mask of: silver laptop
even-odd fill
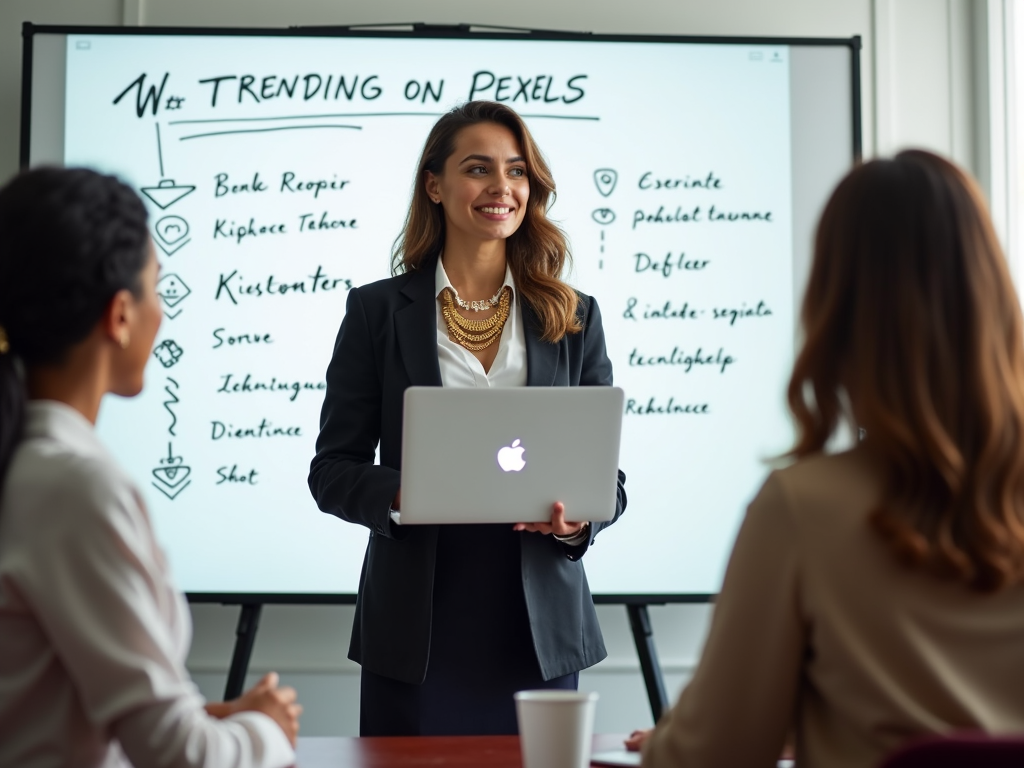
[[[624,396],[620,387],[525,387],[482,389],[411,387],[405,391],[403,433],[400,519],[402,524],[548,522],[555,502],[564,502],[569,521],[607,521],[615,515],[616,485]]]

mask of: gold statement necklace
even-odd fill
[[[451,339],[471,351],[479,351],[487,348],[500,338],[501,333],[510,313],[511,287],[505,286],[501,291],[497,303],[497,312],[487,320],[479,321],[470,320],[462,316],[456,309],[457,296],[452,289],[446,288],[442,295],[442,313]]]

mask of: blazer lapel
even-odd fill
[[[543,330],[540,320],[530,305],[524,301],[522,305],[526,346],[527,362],[527,386],[554,386],[559,354],[559,345],[543,341],[541,337]]]
[[[412,273],[401,289],[401,293],[410,300],[409,304],[395,313],[395,325],[399,352],[412,384],[422,386],[442,386],[437,352],[436,325],[436,297],[434,293],[435,261],[431,260]]]

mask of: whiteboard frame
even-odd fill
[[[851,160],[854,164],[862,159],[862,124],[860,55],[862,43],[860,35],[847,38],[640,35],[623,35],[481,26],[467,24],[449,25],[407,24],[272,28],[136,27],[38,25],[24,21],[22,31],[23,49],[19,166],[23,171],[29,168],[31,146],[33,37],[38,34],[77,34],[133,36],[224,36],[305,37],[562,41],[741,45],[772,45],[849,48],[851,60],[852,135]],[[190,592],[185,594],[189,602],[231,605],[278,604],[306,605],[355,604],[356,593],[234,593]],[[644,594],[601,593],[592,595],[595,604],[645,605],[682,604],[699,604],[713,601],[715,595],[710,593],[666,593]]]

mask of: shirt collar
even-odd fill
[[[445,288],[450,288],[455,291],[444,269],[440,256],[437,261],[435,272],[435,296],[439,297]],[[514,297],[515,291],[514,280],[509,266],[506,263],[506,271],[502,287],[508,286],[512,289]]]
[[[91,452],[104,449],[96,434],[93,426],[79,411],[64,403],[52,400],[31,400],[26,405],[26,416],[25,437],[30,438],[53,437],[80,450]]]

